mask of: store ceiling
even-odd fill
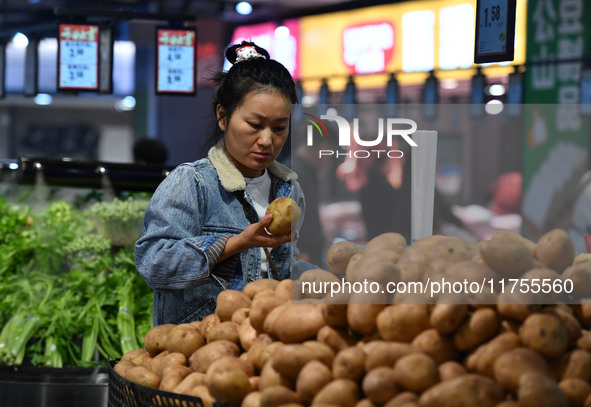
[[[154,14],[168,20],[171,16],[206,18],[218,18],[233,24],[245,24],[326,12],[343,10],[378,4],[390,3],[394,1],[376,0],[252,0],[253,10],[252,14],[248,16],[240,16],[234,11],[234,7],[238,0],[0,0],[0,35],[5,38],[15,31],[32,31],[36,28],[45,25],[54,24],[58,16],[64,17],[70,11],[80,18],[87,12],[89,16],[98,11],[109,14],[113,14],[114,18],[128,19],[132,15],[144,16]]]

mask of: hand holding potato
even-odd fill
[[[287,234],[292,228],[292,222],[296,225],[301,216],[301,210],[295,201],[288,197],[279,197],[271,202],[266,211],[266,215],[273,214],[273,219],[269,225],[267,225],[267,230],[270,234],[275,236]]]

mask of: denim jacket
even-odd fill
[[[152,197],[145,214],[141,236],[135,246],[135,260],[138,271],[154,292],[153,309],[154,326],[168,323],[179,324],[201,319],[215,310],[217,296],[223,289],[242,289],[247,283],[261,278],[261,250],[257,248],[248,249],[217,263],[228,238],[241,232],[250,222],[246,217],[244,207],[235,194],[243,194],[246,201],[252,206],[252,199],[245,190],[246,184],[244,178],[224,150],[224,145],[222,141],[209,150],[207,157],[194,162],[178,165],[161,183]],[[269,251],[278,268],[278,275],[268,276],[280,280],[291,277],[297,251],[295,247],[305,208],[303,195],[294,172],[278,162],[274,162],[267,168],[271,175],[273,197],[291,196],[302,209],[302,214],[294,240]]]

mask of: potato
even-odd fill
[[[365,362],[365,370],[368,371],[378,366],[393,366],[401,357],[411,353],[420,352],[417,348],[409,343],[403,342],[394,342],[377,340],[364,344],[362,347],[366,355]]]
[[[274,279],[268,278],[256,280],[250,282],[245,285],[242,291],[245,294],[252,300],[256,295],[263,291],[270,290],[274,291],[278,287],[279,281]]]
[[[560,379],[578,378],[591,383],[591,354],[589,351],[582,349],[575,349],[560,357],[560,358],[555,365],[555,369]]]
[[[560,273],[574,262],[575,252],[574,244],[569,234],[565,230],[559,229],[554,229],[547,232],[538,239],[535,256],[543,265]]]
[[[364,274],[373,281],[389,281],[400,279],[400,270],[397,265],[400,255],[392,251],[384,250],[384,251],[372,253],[371,255],[357,257],[357,254],[352,257],[346,271],[346,280],[349,282],[354,282],[358,281],[363,282]],[[380,266],[381,270],[371,271],[378,265],[387,265],[393,267],[388,267]],[[391,279],[387,280],[389,276]]]
[[[336,353],[346,348],[353,346],[357,341],[355,337],[351,334],[344,328],[336,328],[326,325],[325,324],[318,332],[316,340],[321,343],[325,344],[328,346]]]
[[[362,381],[362,386],[363,394],[374,403],[377,405],[381,405],[390,399],[398,393],[397,382],[394,369],[390,367],[383,366],[381,367],[377,367],[367,372]]]
[[[247,372],[247,370],[253,370],[252,366],[246,365],[244,361],[234,356],[229,356],[214,360],[207,369],[205,380],[205,384],[211,394],[217,402],[239,407],[247,394],[252,390]]]
[[[333,327],[347,327],[347,305],[349,296],[348,295],[344,302],[338,301],[320,304],[321,311],[326,324],[327,325]]]
[[[552,379],[553,375],[546,360],[538,353],[530,348],[518,347],[502,354],[495,359],[493,367],[493,372],[495,380],[506,390],[512,392],[516,392],[519,386],[519,381],[522,376],[528,373],[534,372],[544,374]]]
[[[261,392],[259,391],[254,391],[250,393],[243,399],[241,407],[258,407],[260,406],[261,398]]]
[[[216,401],[211,394],[208,389],[205,385],[199,385],[194,387],[187,390],[185,394],[190,396],[199,398],[202,402],[204,407],[212,407],[215,405]]]
[[[257,331],[251,326],[249,317],[247,317],[240,325],[238,329],[239,341],[242,348],[246,351],[248,351],[252,345],[254,341],[257,336]]]
[[[168,366],[187,366],[187,357],[183,354],[179,352],[171,352],[165,351],[162,352],[152,359],[152,363],[148,366],[152,371],[160,376],[162,376],[164,368]]]
[[[322,405],[320,404],[334,405],[342,407],[354,407],[360,396],[360,391],[358,385],[350,379],[337,379],[332,381],[325,386],[317,393],[312,402],[312,405]]]
[[[391,262],[377,261],[366,264],[359,261],[359,265],[363,264],[364,266],[354,271],[352,278],[347,280],[352,283],[371,284],[375,282],[385,288],[388,283],[393,282],[400,281],[401,275],[400,269],[395,263]]]
[[[174,388],[178,386],[186,376],[193,372],[189,367],[180,365],[165,366],[162,372],[161,379],[159,387],[160,390],[172,392]]]
[[[332,374],[335,379],[343,378],[352,380],[357,382],[362,378],[365,373],[365,365],[366,355],[362,348],[358,347],[349,347],[343,349],[336,354],[332,364]]]
[[[389,341],[402,341],[409,342],[413,340],[415,336],[424,330],[430,327],[428,307],[426,304],[394,304],[386,307],[377,315],[376,322],[378,331],[383,339]]]
[[[333,361],[326,358],[326,353],[322,352],[318,347],[301,344],[287,344],[276,348],[269,361],[275,370],[284,377],[294,382],[296,381],[300,371],[306,363],[312,360],[319,360],[327,365],[331,365]],[[324,355],[324,359],[320,358]]]
[[[505,399],[505,394],[501,386],[493,380],[489,378],[475,374],[467,374],[454,379],[441,382],[423,392],[420,396],[418,404],[422,407],[455,407],[464,406],[493,407]]]
[[[295,201],[288,197],[279,197],[272,201],[266,209],[266,215],[272,214],[273,218],[270,224],[266,228],[269,233],[273,235],[282,235],[290,232],[292,224],[297,224],[301,216],[301,209]]]
[[[235,323],[231,321],[225,321],[210,328],[207,334],[206,341],[210,343],[215,341],[224,339],[237,344],[240,344],[239,330],[239,326]]]
[[[351,256],[348,262],[347,267],[345,271],[345,279],[350,282],[353,278],[354,273],[357,268],[357,263],[363,259],[364,257],[362,253],[356,253]],[[368,259],[371,257],[367,257],[364,259]],[[392,253],[394,252],[390,252],[388,253]],[[396,260],[397,262],[397,257]]]
[[[173,390],[173,392],[181,394],[190,395],[193,389],[199,386],[204,386],[205,373],[201,372],[194,372],[187,375]]]
[[[264,295],[256,296],[251,302],[249,315],[250,323],[255,330],[260,333],[264,332],[264,325],[265,319],[274,308],[287,303],[286,299],[277,296],[273,294],[274,295]]]
[[[215,313],[219,318],[221,322],[230,321],[234,312],[240,308],[250,307],[251,299],[247,295],[240,291],[231,289],[227,289],[218,294]]]
[[[259,407],[277,407],[286,405],[290,403],[299,403],[299,399],[296,392],[284,386],[277,385],[275,386],[271,386],[266,388],[261,391],[260,403]]]
[[[148,353],[146,349],[144,348],[137,348],[139,349],[134,349],[127,352],[121,357],[120,362],[127,360],[133,362],[137,357],[141,357],[147,353]],[[134,364],[138,364],[136,363],[134,362]]]
[[[526,271],[534,267],[533,257],[531,252],[525,244],[515,239],[497,238],[494,237],[489,240],[480,241],[477,246],[481,256],[486,265],[491,268],[500,275],[507,278],[515,278],[520,276]]]
[[[330,289],[331,284],[340,284],[341,278],[331,272],[318,268],[313,269],[309,269],[303,272],[297,280],[301,283],[302,295],[306,298],[323,298]]]
[[[116,363],[114,367],[114,371],[122,377],[127,379],[127,374],[129,370],[137,365],[132,362],[128,359],[125,360],[121,359],[120,361]]]
[[[343,240],[333,243],[329,248],[327,252],[327,262],[328,266],[333,273],[339,276],[345,276],[348,264],[350,259],[353,255],[362,253],[364,248],[352,242]]]
[[[236,343],[225,340],[219,340],[207,344],[201,347],[190,356],[189,361],[189,365],[193,371],[205,373],[210,365],[217,359],[226,356],[238,356],[240,352],[239,348]]]
[[[239,325],[244,321],[244,319],[248,318],[250,313],[250,308],[248,307],[244,307],[236,310],[232,315],[231,321]]]
[[[447,361],[442,363],[438,366],[438,370],[441,381],[451,380],[461,376],[467,374],[467,370],[463,365],[456,361]]]
[[[511,319],[519,321],[523,321],[529,315],[540,310],[541,308],[541,297],[537,295],[529,293],[521,293],[518,289],[513,292],[507,289],[504,293],[499,294],[497,297],[497,310],[500,316],[507,319]]]
[[[251,346],[247,352],[247,358],[255,367],[256,371],[260,372],[263,366],[262,359],[262,354],[264,349],[268,348],[271,344],[275,343],[272,337],[266,334],[259,334],[254,340]]]
[[[207,333],[210,328],[215,325],[220,323],[221,321],[218,315],[214,313],[215,314],[210,314],[204,317],[198,327],[199,331],[204,338],[207,336]]]
[[[300,402],[307,404],[311,402],[317,393],[327,384],[333,379],[332,373],[329,367],[317,360],[311,360],[303,366],[298,375],[295,385],[295,389]]]
[[[412,392],[404,391],[399,393],[384,404],[383,403],[383,407],[418,407],[418,396]]]
[[[292,286],[293,280],[289,279],[285,279],[280,281],[274,291],[274,294],[278,297],[283,299],[289,301],[293,298],[294,300],[299,299],[299,295],[302,291],[297,289],[296,284]]]
[[[506,239],[516,239],[522,243],[526,246],[535,258],[535,255],[537,243],[521,235],[511,231],[501,229],[494,232],[493,237],[497,238],[498,237]]]
[[[494,372],[493,368],[495,360],[503,353],[521,346],[521,342],[519,337],[515,332],[507,331],[500,334],[478,348],[475,352],[476,358],[473,370],[485,375],[492,377],[494,376]]]
[[[438,303],[433,308],[429,316],[429,322],[436,330],[442,334],[446,335],[454,333],[458,328],[468,313],[468,304],[454,304]]]
[[[440,381],[438,368],[436,363],[433,358],[423,353],[414,353],[403,356],[397,360],[394,366],[393,370],[396,381],[403,389],[414,392],[419,393],[431,387]]]
[[[365,336],[369,336],[377,330],[376,320],[377,316],[387,306],[384,304],[362,303],[362,295],[354,295],[351,301],[359,301],[359,303],[350,303],[347,307],[347,321],[349,327],[354,333]]]
[[[466,351],[474,349],[492,337],[498,332],[500,325],[499,317],[495,309],[487,308],[479,308],[472,313],[460,326],[453,336],[454,346],[460,351]]]
[[[520,379],[517,393],[517,397],[520,407],[569,407],[569,401],[565,394],[555,381],[551,379],[546,375],[535,372],[531,372],[523,375]]]
[[[260,374],[259,387],[260,390],[263,390],[268,387],[279,385],[289,388],[292,388],[294,384],[294,380],[289,380],[281,375],[281,374],[274,369],[272,363],[265,363],[262,367]]]
[[[452,338],[447,336],[442,336],[434,327],[423,331],[416,336],[411,343],[413,345],[417,348],[433,358],[437,364],[439,364],[449,360],[454,360],[459,358],[459,353],[454,346]]]
[[[575,299],[582,299],[591,297],[591,261],[585,261],[583,262],[579,262],[568,267],[562,272],[562,279],[566,281],[571,279],[573,290],[571,294]]]
[[[569,379],[564,379],[557,384],[567,397],[570,406],[575,407],[583,407],[586,399],[591,393],[591,386],[588,381],[576,378],[567,378]]]
[[[144,338],[144,347],[149,354],[153,357],[165,349],[166,337],[169,331],[177,325],[171,324],[162,324],[164,325],[159,325],[152,328],[147,332]]]
[[[143,366],[135,366],[127,370],[125,378],[128,380],[138,384],[156,389],[158,389],[160,384],[160,376],[149,369]]]
[[[321,309],[317,304],[286,304],[278,316],[279,320],[271,330],[283,343],[295,343],[304,341],[316,337],[321,327],[325,325]]]
[[[198,349],[205,344],[205,339],[193,325],[187,323],[178,325],[171,329],[166,337],[164,348],[170,352],[178,352],[183,354],[188,358]]]
[[[541,354],[551,359],[559,356],[565,352],[569,344],[569,338],[568,333],[564,324],[560,318],[554,314],[546,313],[534,313],[527,317],[519,329],[519,337],[524,345],[535,350]]]
[[[406,249],[407,243],[405,237],[398,233],[393,232],[389,233],[384,233],[374,237],[369,241],[367,243],[363,249],[363,255],[371,254],[380,252],[384,250],[388,250],[400,254]]]

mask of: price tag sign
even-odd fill
[[[170,94],[194,94],[196,90],[196,29],[181,29],[157,28],[157,47],[156,92]]]
[[[58,90],[98,90],[99,66],[99,25],[75,24],[59,24],[59,31],[58,54]]]
[[[514,57],[515,24],[516,4],[516,0],[477,0],[474,63],[485,63],[507,61],[512,61]]]

